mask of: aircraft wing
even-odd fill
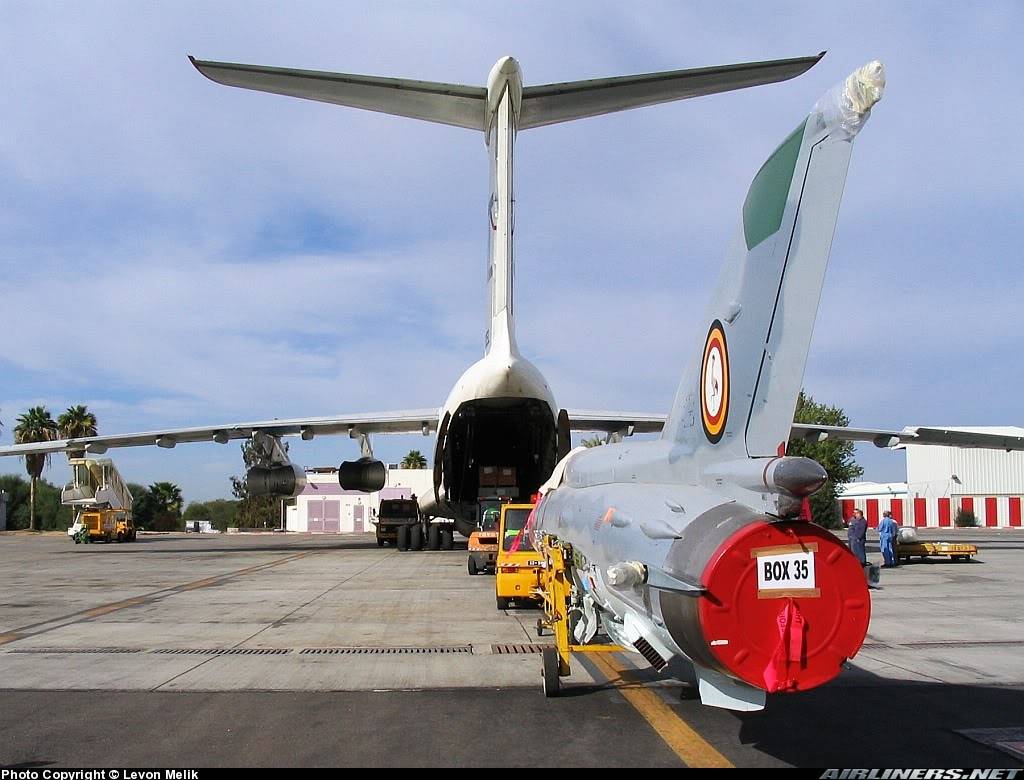
[[[0,456],[19,456],[31,454],[48,454],[85,449],[88,453],[101,454],[112,448],[154,445],[171,449],[179,443],[208,442],[226,443],[231,440],[248,439],[257,431],[276,436],[300,436],[306,440],[318,435],[342,435],[420,433],[426,435],[436,430],[439,416],[437,408],[429,409],[345,416],[289,419],[277,419],[268,421],[175,429],[118,435],[87,437],[0,447]]]
[[[790,440],[822,441],[828,438],[858,442],[870,442],[879,447],[888,448],[911,444],[993,449],[1011,451],[1024,449],[1024,436],[1002,433],[930,427],[909,427],[899,430],[857,428],[798,423],[792,423]],[[645,433],[660,432],[668,415],[662,414],[568,410],[571,431],[585,431]]]
[[[865,429],[798,423],[793,423],[790,439],[801,439],[820,441],[831,438],[847,441],[859,441],[870,442],[879,447],[891,448],[902,445],[940,445],[967,448],[978,448],[1010,450],[1024,450],[1024,436],[957,429],[922,427],[908,427],[901,430]]]
[[[602,411],[568,410],[569,428],[573,431],[598,431],[608,433],[624,432],[633,433],[647,433],[660,432],[668,415],[660,414]]]

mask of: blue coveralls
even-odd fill
[[[867,521],[862,517],[860,518],[851,518],[848,528],[848,541],[851,551],[858,559],[862,565],[867,563],[865,543],[866,539]]]
[[[889,566],[893,566],[897,565],[895,546],[896,537],[899,531],[899,527],[892,517],[883,517],[878,527],[879,539],[880,546],[885,565]]]

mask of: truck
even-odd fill
[[[69,537],[77,544],[97,541],[114,542],[130,542],[136,539],[137,532],[134,526],[131,513],[122,509],[114,509],[105,508],[99,509],[82,510],[77,513],[73,524],[67,531]]]
[[[135,541],[136,535],[132,512],[133,498],[115,465],[107,458],[72,457],[68,459],[72,470],[72,479],[61,491],[61,503],[75,508],[75,521],[66,533],[76,544],[93,541],[122,542]]]
[[[389,543],[401,551],[418,551],[425,547],[430,550],[452,550],[454,539],[453,523],[444,519],[430,517],[420,512],[416,496],[410,498],[383,499],[378,509],[376,523],[376,538],[379,548]]]

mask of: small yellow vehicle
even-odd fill
[[[500,547],[496,562],[496,605],[499,610],[507,609],[513,601],[529,601],[538,603],[543,600],[539,578],[543,563],[542,557],[534,548],[528,534],[523,531],[535,504],[526,504],[507,504],[501,507],[499,530]]]
[[[123,510],[102,509],[90,511],[80,511],[77,515],[74,523],[67,531],[68,535],[76,544],[97,541],[110,541],[125,542],[134,541],[136,537],[136,530],[133,523],[131,514]]]
[[[938,542],[923,541],[918,539],[913,528],[903,527],[897,537],[896,554],[898,560],[908,562],[914,557],[919,557],[923,560],[932,557],[946,557],[953,561],[968,561],[978,553],[978,549],[976,545],[964,543]]]
[[[467,568],[470,575],[495,572],[496,560],[499,546],[498,542],[500,511],[498,507],[490,507],[484,511],[479,528],[470,535],[468,543],[468,559]]]

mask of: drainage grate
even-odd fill
[[[8,652],[23,654],[124,654],[145,652],[144,650],[128,648],[25,648],[21,649],[13,649]]]
[[[154,654],[169,655],[282,655],[291,653],[292,649],[270,648],[233,648],[211,649],[181,648],[170,648],[152,650]]]
[[[550,645],[536,644],[492,644],[491,647],[492,654],[499,654],[503,655],[510,654],[530,654],[541,653],[545,647]]]
[[[472,647],[468,645],[462,646],[438,646],[416,647],[339,647],[305,648],[299,651],[301,655],[406,655],[411,654],[415,655],[424,654],[472,654]]]

